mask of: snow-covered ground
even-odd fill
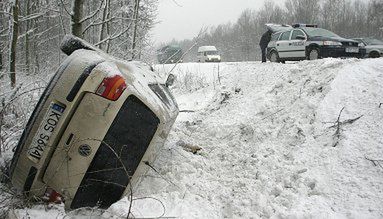
[[[164,147],[153,166],[156,171],[151,170],[144,176],[139,187],[135,189],[131,216],[138,218],[153,218],[162,216],[173,218],[383,218],[383,58],[363,60],[351,59],[325,59],[313,61],[304,61],[285,64],[252,62],[246,63],[181,63],[172,71],[177,77],[173,90],[181,112]],[[124,198],[104,212],[87,211],[80,213],[97,218],[126,217],[129,210],[129,198]],[[49,215],[59,218],[66,217],[61,205],[49,210],[38,206],[16,211],[15,215],[45,218]],[[155,68],[164,76],[174,65],[162,65]],[[71,212],[66,216],[78,218],[78,212]]]

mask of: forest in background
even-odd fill
[[[12,87],[16,86],[16,76],[24,74],[44,75],[53,73],[65,56],[59,49],[60,42],[65,34],[72,34],[86,40],[107,52],[120,58],[128,60],[135,59],[145,59],[144,48],[151,44],[148,32],[153,27],[157,11],[158,0],[102,0],[98,1],[90,0],[21,0],[0,0],[0,79],[2,83],[10,77]]]
[[[178,41],[174,40],[164,45],[171,44],[179,44],[184,51],[190,50],[185,56],[183,60],[185,62],[197,61],[196,60],[198,46],[209,45],[215,45],[220,52],[223,61],[249,61],[260,60],[261,56],[259,45],[260,36],[266,31],[265,23],[270,23],[287,24],[300,23],[317,24],[322,28],[330,30],[343,37],[349,38],[356,37],[374,37],[379,39],[383,39],[383,0],[377,0],[364,1],[358,0],[286,0],[284,6],[280,7],[272,1],[266,1],[260,10],[256,10],[248,9],[244,11],[235,23],[229,23],[210,28],[201,35],[193,39],[189,39]]]
[[[52,74],[66,56],[59,50],[59,45],[64,35],[70,33],[85,39],[105,51],[113,55],[126,60],[134,59],[152,63],[156,63],[155,50],[150,35],[150,30],[155,26],[158,0],[103,0],[99,1],[71,0],[1,0],[0,5],[0,75],[1,85],[8,84],[16,87],[16,75],[30,74],[37,75]],[[243,12],[235,23],[229,23],[211,27],[195,38],[169,42],[162,45],[179,44],[183,50],[188,52],[183,59],[185,62],[196,61],[197,46],[208,45],[214,45],[219,49],[223,61],[252,61],[260,59],[259,39],[266,29],[264,23],[281,23],[285,24],[300,23],[313,23],[330,30],[344,37],[373,37],[383,39],[383,2],[379,0],[286,0],[284,6],[279,6],[271,0],[267,0],[260,10],[247,9]]]

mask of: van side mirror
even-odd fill
[[[306,38],[306,37],[302,35],[298,35],[297,34],[296,39],[303,40],[307,39]]]
[[[176,78],[175,75],[171,74],[169,74],[169,76],[167,78],[165,83],[166,87],[172,86],[173,85]]]

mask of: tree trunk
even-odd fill
[[[3,53],[1,49],[0,51],[0,80],[2,77],[2,73],[1,72],[3,69]],[[1,46],[1,42],[0,44]]]
[[[105,31],[106,24],[105,24],[107,13],[108,8],[108,4],[106,1],[104,8],[103,7],[102,19],[102,23],[100,27],[100,32],[98,40],[98,42],[100,42],[104,39]],[[100,49],[102,49],[102,43],[100,43],[99,46]]]
[[[27,20],[26,23],[26,28],[25,33],[26,31],[25,38],[25,65],[27,73],[28,75],[29,73],[30,65],[29,58],[30,54],[29,56],[30,41],[29,38],[30,22],[31,24],[30,20]],[[30,0],[26,0],[26,11],[25,17],[28,17],[30,14]]]
[[[83,8],[84,0],[73,0],[72,4],[71,25],[71,33],[75,36],[82,38],[83,37],[82,30],[82,24],[81,20],[83,17]]]
[[[132,51],[132,59],[134,59],[136,54],[136,50],[135,52],[136,47],[137,33],[138,23],[139,15],[138,17],[139,12],[139,8],[140,0],[135,0],[135,4],[134,17],[134,30],[133,34]]]
[[[10,20],[10,28],[9,28],[12,32],[10,42],[10,47],[9,54],[10,52],[9,65],[9,72],[11,80],[11,86],[14,88],[16,84],[16,50],[18,34],[18,29],[19,25],[18,22],[19,4],[19,0],[15,0],[14,4],[11,8],[11,11],[13,19]]]
[[[39,49],[37,46],[39,38],[39,36],[34,34],[35,32],[39,33],[42,28],[40,25],[39,19],[44,19],[42,18],[35,18],[37,19],[32,19],[29,24],[30,28],[33,30],[33,34],[29,36],[29,51],[30,55],[28,56],[30,57],[29,64],[30,62],[29,70],[34,74],[38,74],[39,70],[39,59],[38,57],[39,53]],[[40,1],[35,1],[33,0],[31,5],[31,9],[30,13],[33,14],[38,13],[38,11],[40,7]]]
[[[106,0],[104,10],[103,8],[102,14],[102,18],[101,22],[102,22],[100,29],[100,34],[98,38],[98,42],[100,42],[105,39],[105,34],[108,38],[109,36],[109,21],[106,21],[109,19],[110,15],[110,0]],[[109,43],[109,39],[107,42],[107,46],[106,47],[108,51]],[[100,43],[99,48],[102,49],[102,47],[103,43]],[[106,31],[106,35],[105,33]]]
[[[109,38],[106,43],[106,50],[105,50],[108,54],[110,47],[110,26],[109,21],[106,24],[106,29],[107,33],[106,33],[108,38]],[[107,14],[106,19],[108,20],[110,19],[110,15],[111,11],[110,6],[111,8],[110,4],[110,0],[107,0],[106,5],[107,3]]]
[[[3,54],[4,50],[3,37],[0,36],[0,79],[2,79],[4,75],[1,71],[3,70]],[[1,30],[5,29],[4,18],[2,13],[0,13],[0,30]],[[0,5],[0,10],[2,10],[2,8]]]

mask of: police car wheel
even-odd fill
[[[319,59],[319,49],[315,48],[311,48],[308,53],[308,60],[312,60]]]
[[[276,51],[272,51],[270,55],[270,61],[273,62],[279,62],[279,57]]]
[[[381,55],[377,52],[373,51],[374,52],[370,52],[369,57],[370,58],[379,58],[380,56]]]

